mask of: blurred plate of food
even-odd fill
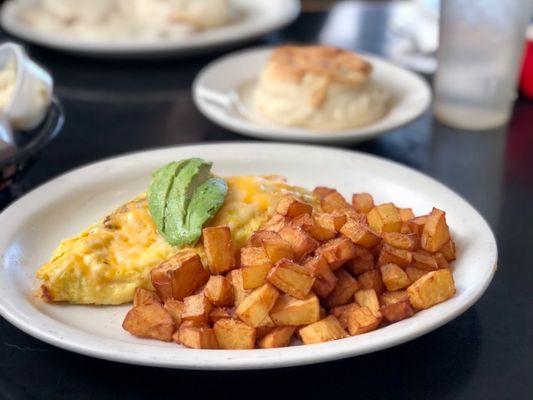
[[[223,127],[248,136],[270,139],[327,143],[356,142],[383,134],[410,122],[420,116],[430,106],[431,92],[425,80],[413,73],[370,54],[361,55],[329,46],[282,46],[275,48],[268,47],[239,51],[216,60],[201,71],[193,84],[193,94],[196,105],[204,115]]]
[[[138,57],[171,54],[197,54],[222,48],[253,39],[289,24],[299,13],[301,4],[296,0],[101,0],[9,0],[2,7],[0,18],[1,25],[8,33],[32,43],[64,51],[112,57],[129,56]]]
[[[274,143],[217,143],[146,151],[98,162],[65,174],[27,194],[1,213],[0,260],[0,314],[23,331],[61,348],[104,359],[150,366],[198,369],[251,369],[285,367],[345,358],[383,349],[415,338],[441,326],[471,307],[488,286],[496,269],[497,251],[494,236],[485,221],[465,200],[441,184],[409,168],[371,155],[315,146]]]

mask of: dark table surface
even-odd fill
[[[443,126],[436,122],[429,111],[416,121],[383,137],[348,147],[395,160],[423,171],[448,185],[469,200],[488,220],[496,235],[499,248],[499,268],[491,285],[478,303],[458,318],[437,330],[408,343],[375,353],[335,362],[296,368],[245,372],[211,372],[168,370],[124,365],[90,358],[58,349],[30,337],[0,318],[0,399],[72,399],[245,397],[272,398],[276,396],[306,398],[511,399],[532,399],[533,287],[533,227],[533,101],[518,98],[509,126],[486,132],[465,132]],[[193,106],[190,84],[198,70],[218,55],[182,59],[127,61],[84,59],[29,46],[32,55],[51,70],[56,80],[56,92],[64,106],[67,119],[63,132],[45,150],[28,174],[0,199],[0,210],[30,189],[74,167],[106,157],[135,150],[197,142],[241,140],[245,138],[221,128],[206,120]],[[341,13],[352,12],[353,26],[341,25],[338,11],[305,13],[290,27],[260,40],[256,44],[290,41],[301,42],[325,41],[355,49],[384,54],[393,37],[387,28],[396,10],[396,4],[372,3],[347,3]]]

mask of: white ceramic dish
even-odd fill
[[[62,348],[99,358],[135,364],[190,369],[249,369],[283,367],[320,362],[349,357],[382,349],[413,339],[439,327],[468,309],[484,292],[491,280],[496,267],[497,251],[493,234],[483,218],[464,200],[445,186],[411,169],[370,155],[321,147],[267,143],[263,144],[233,143],[187,146],[142,152],[111,159],[84,167],[61,176],[29,193],[0,214],[0,314],[20,329],[42,340]],[[447,219],[457,243],[458,258],[454,265],[457,294],[449,300],[410,318],[373,332],[328,343],[277,349],[232,351],[224,350],[195,350],[183,348],[175,344],[135,338],[120,328],[128,306],[100,307],[46,304],[32,294],[38,283],[34,277],[35,270],[48,259],[52,250],[61,239],[77,233],[147,187],[151,172],[167,162],[196,155],[214,162],[215,173],[225,176],[241,174],[284,174],[291,183],[310,188],[320,184],[339,188],[346,196],[358,190],[373,193],[377,202],[392,201],[401,206],[413,206],[415,213],[427,213],[433,205],[448,211]]]
[[[253,110],[251,97],[258,74],[271,54],[271,46],[239,51],[220,58],[207,66],[199,73],[193,85],[193,96],[196,105],[205,116],[221,126],[244,135],[266,139],[329,143],[356,142],[377,136],[408,123],[420,116],[428,107],[431,101],[431,91],[425,80],[416,74],[388,62],[378,57],[367,54],[363,56],[373,64],[373,79],[391,91],[394,98],[391,110],[383,117],[377,121],[365,126],[339,131],[315,131],[304,128],[283,126],[269,121]]]
[[[19,16],[24,7],[33,7],[38,0],[12,0],[5,3],[0,12],[0,23],[7,32],[13,35],[32,43],[55,49],[69,52],[89,54],[93,56],[120,57],[145,57],[165,55],[186,55],[203,53],[251,40],[281,28],[294,20],[300,12],[300,2],[296,0],[234,0],[239,9],[243,13],[243,17],[234,23],[223,27],[208,30],[182,38],[163,40],[132,40],[100,42],[81,41],[77,39],[48,33],[33,28],[22,22]]]
[[[15,62],[15,79],[13,92],[4,110],[4,114],[11,124],[13,129],[26,130],[30,130],[38,126],[44,119],[51,103],[53,88],[53,80],[50,74],[40,66],[30,59],[23,47],[14,43],[8,42],[0,45],[0,68],[5,68],[6,64],[13,58]]]

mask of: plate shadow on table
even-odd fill
[[[430,393],[432,399],[454,399],[476,367],[483,335],[476,310],[474,306],[462,316],[433,332],[408,343],[378,352],[325,364],[269,370],[220,372],[212,371],[188,371],[140,367],[97,360],[54,348],[27,335],[21,336],[19,332],[4,321],[0,321],[0,325],[5,324],[3,343],[7,348],[5,355],[20,353],[13,359],[33,365],[24,379],[0,374],[0,398],[24,398],[27,392],[22,382],[34,381],[37,386],[42,382],[56,382],[56,386],[47,384],[40,388],[41,398],[111,399],[124,398],[167,398],[171,395],[204,398],[244,397],[256,399],[293,397],[302,398],[352,398],[362,394],[370,398],[391,398],[390,388],[395,388],[394,398],[426,398]]]

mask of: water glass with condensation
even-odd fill
[[[440,36],[438,54],[438,67],[434,82],[435,97],[434,110],[437,119],[448,125],[463,129],[480,130],[493,128],[504,125],[509,119],[516,94],[516,84],[525,42],[525,33],[532,8],[532,0],[442,0],[441,5]]]

